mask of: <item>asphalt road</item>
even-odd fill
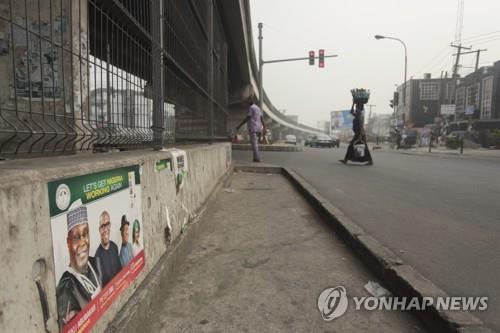
[[[397,152],[372,151],[375,166],[343,165],[337,161],[345,155],[346,146],[331,149],[307,148],[302,152],[263,152],[263,161],[290,167],[302,175],[326,198],[359,225],[444,290],[451,295],[462,296],[489,296],[488,311],[474,313],[496,332],[500,331],[500,159],[483,159],[470,157],[405,155]],[[251,158],[251,152],[233,151],[233,159],[247,161]]]

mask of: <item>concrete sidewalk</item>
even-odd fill
[[[370,296],[363,288],[367,281],[378,281],[351,252],[342,241],[322,220],[301,195],[282,175],[247,173],[241,172],[233,175],[227,187],[219,192],[198,223],[205,224],[204,229],[209,231],[198,236],[190,253],[176,271],[166,274],[166,287],[158,291],[158,301],[151,304],[149,316],[142,324],[143,332],[425,332],[420,323],[407,313],[383,311],[355,311],[353,301],[349,298],[349,308],[344,315],[329,322],[323,321],[317,303],[319,294],[328,287],[345,286],[348,296]]]

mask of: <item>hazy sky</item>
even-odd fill
[[[367,88],[371,90],[370,104],[374,104],[373,113],[392,113],[389,103],[396,84],[402,84],[404,76],[404,48],[399,42],[387,39],[375,40],[373,36],[377,34],[396,37],[404,41],[408,48],[408,77],[422,78],[424,73],[432,73],[432,77],[439,77],[442,71],[451,71],[455,50],[448,45],[454,41],[458,0],[250,0],[255,48],[258,55],[258,22],[263,22],[263,60],[302,57],[307,57],[309,50],[325,49],[325,54],[338,54],[338,58],[325,59],[325,69],[309,66],[307,61],[264,65],[264,88],[277,108],[286,110],[286,114],[299,115],[299,122],[314,126],[318,120],[329,120],[330,111],[350,108],[351,99],[350,88]],[[465,0],[462,35],[463,45],[489,49],[481,54],[480,65],[489,65],[500,59],[500,0]],[[472,72],[475,62],[475,54],[462,56],[460,74]]]

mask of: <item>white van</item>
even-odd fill
[[[297,139],[295,135],[293,135],[289,134],[291,135],[286,135],[285,138],[285,143],[290,144],[292,144],[296,145],[297,143]]]

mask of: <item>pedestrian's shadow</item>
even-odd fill
[[[357,163],[359,162],[353,162],[345,164],[341,162],[338,163],[347,167],[373,167],[373,165],[366,164],[365,162]]]

